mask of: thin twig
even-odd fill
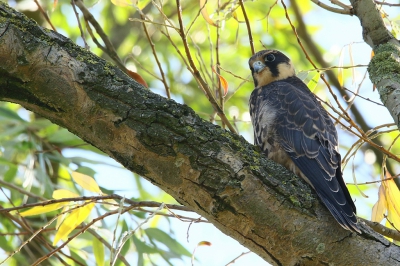
[[[146,18],[143,14],[139,14],[142,16],[142,19],[134,18],[129,18],[129,20],[133,22],[137,22],[149,24],[160,26],[167,27],[174,29],[178,31],[179,29],[171,25],[170,25],[163,23],[159,23],[145,19]]]
[[[157,55],[155,48],[155,46],[150,36],[145,23],[142,23],[148,42],[150,45],[155,59],[161,75],[161,79],[164,85],[168,99],[171,99],[170,90],[164,72]],[[145,18],[142,14],[141,16],[144,21],[145,19]]]
[[[224,266],[228,266],[234,264],[236,261],[237,260],[242,257],[252,252],[250,251],[246,251],[248,252],[244,252],[229,262]]]
[[[364,137],[365,137],[365,133],[364,132],[350,117],[346,111],[342,106],[338,100],[338,98],[334,92],[333,91],[330,85],[327,81],[324,76],[324,74],[319,75],[326,85],[330,93],[334,99],[339,108],[345,116],[346,117],[342,117],[353,127],[356,128],[359,133]],[[297,40],[307,59],[313,66],[316,70],[317,68],[316,66],[309,56],[300,39],[297,33],[297,31],[292,22],[290,18],[288,13],[287,8],[283,0],[281,0],[281,2],[283,6],[285,11],[285,15],[295,35]]]
[[[215,47],[216,59],[216,65],[219,66],[220,64],[219,44],[220,40],[220,30],[219,23],[221,22],[216,22],[218,23],[216,29],[216,43]],[[218,76],[217,79],[217,83],[218,87],[217,87],[219,102],[220,106],[222,111],[224,111],[224,94],[222,89],[222,85],[220,80]],[[220,0],[218,0],[218,3],[217,16],[219,16],[219,9],[221,4]],[[217,76],[221,74],[220,73],[218,66],[216,69]],[[225,124],[223,123],[222,123],[221,127],[225,128]]]
[[[350,15],[354,15],[354,14],[353,8],[345,8],[347,9],[342,8],[338,8],[332,7],[318,0],[311,0],[312,2],[321,7],[329,11],[340,14]]]
[[[276,6],[279,0],[275,0],[275,1],[270,7],[268,11],[266,16],[267,26],[267,32],[269,32],[269,16],[274,6]]]
[[[359,185],[367,185],[379,183],[397,178],[400,176],[400,174],[399,174],[395,176],[391,176],[390,178],[385,178],[380,180],[372,181],[361,183],[357,183],[358,186]],[[352,183],[347,183],[346,181],[346,185],[356,185],[357,184]]]
[[[40,12],[43,16],[47,22],[51,27],[53,31],[57,32],[56,28],[53,25],[49,17],[40,4],[37,0],[34,0],[35,3],[38,7],[40,11]]]
[[[394,6],[400,6],[400,4],[394,4],[381,1],[375,1],[377,0],[373,1],[377,4],[382,5],[386,5],[391,7]]]
[[[123,63],[119,57],[115,49],[107,35],[105,33],[100,25],[94,17],[85,6],[81,0],[72,0],[81,11],[84,17],[85,21],[89,22],[95,29],[96,31],[103,41],[105,45],[105,51],[103,46],[99,46],[99,42],[95,42],[99,47],[101,49],[105,52],[106,52],[118,67],[126,73],[128,73],[128,70]]]
[[[86,196],[70,198],[56,199],[35,203],[26,204],[16,207],[0,209],[0,213],[23,209],[31,207],[40,206],[45,206],[51,204],[64,202],[85,201],[90,201],[94,202],[102,200],[113,199],[117,200],[121,200],[125,197],[119,196],[121,195],[111,194],[113,195],[97,196],[88,197]],[[160,203],[152,201],[142,201],[138,202],[125,198],[124,201],[132,207],[136,208],[141,207],[159,207]],[[170,209],[193,212],[189,207],[181,205],[169,204],[165,205]]]
[[[395,230],[399,233],[400,233],[399,229],[397,229],[393,222],[389,220],[387,215],[385,214],[384,213],[384,218],[386,218],[386,219],[389,223],[394,229]]]
[[[41,200],[46,200],[46,198],[39,196],[15,185],[5,181],[1,179],[0,180],[0,185],[5,186],[9,188],[17,191],[23,195],[26,195],[32,198],[35,198]],[[1,208],[0,211],[1,213]]]
[[[194,63],[187,41],[183,24],[182,15],[182,8],[180,2],[180,0],[176,0],[178,15],[178,19],[180,28],[179,33],[181,37],[184,47],[187,59],[190,67],[194,76],[198,83],[202,88],[208,98],[208,99],[220,117],[222,121],[226,124],[231,132],[237,133],[235,129],[231,124],[223,111],[216,100],[208,85],[201,76],[199,71]]]
[[[246,25],[249,39],[249,43],[251,50],[253,56],[255,53],[254,45],[253,40],[250,24],[246,11],[244,5],[243,0],[239,0],[239,3],[241,7],[242,12],[244,16],[244,18]]]
[[[88,51],[90,47],[89,46],[86,41],[86,40],[81,24],[79,17],[79,15],[76,9],[75,3],[74,0],[71,0],[71,4],[76,17],[79,29],[81,34],[81,38],[82,38],[85,45],[85,47]]]
[[[397,230],[389,228],[377,222],[373,222],[359,217],[357,218],[362,221],[370,227],[375,231],[380,234],[387,237],[394,239],[392,240],[400,241],[400,234]]]
[[[121,252],[123,246],[135,232],[151,219],[154,217],[157,212],[164,208],[165,204],[163,202],[156,211],[150,215],[143,221],[133,230],[131,230],[127,232],[125,232],[118,246],[114,256],[111,257],[111,261],[110,265],[113,266],[115,265],[117,259],[117,255]]]

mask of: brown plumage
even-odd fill
[[[322,201],[337,221],[343,228],[361,233],[357,226],[356,209],[342,177],[341,166],[341,159],[338,149],[337,133],[333,123],[328,114],[305,84],[295,76],[294,68],[289,58],[279,51],[273,50],[264,50],[257,53],[249,59],[249,64],[254,80],[255,88],[250,97],[250,112],[254,129],[254,136],[255,142],[269,158],[282,165],[302,178],[313,187]]]

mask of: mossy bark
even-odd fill
[[[386,106],[398,128],[400,129],[400,56],[400,43],[388,30],[385,25],[378,7],[376,3],[372,0],[351,0],[355,15],[359,18],[363,31],[363,37],[365,42],[369,44],[374,51],[374,56],[371,61],[368,68],[369,75],[371,80],[376,86],[383,104]]]
[[[400,263],[400,249],[362,225],[363,235],[355,235],[342,229],[318,200],[308,185],[279,165],[267,160],[257,149],[242,138],[199,118],[190,108],[152,93],[142,87],[116,68],[58,34],[41,28],[21,14],[0,2],[0,100],[14,102],[60,125],[108,154],[129,169],[141,175],[170,194],[181,203],[191,208],[209,220],[223,232],[231,236],[274,265],[395,265]]]

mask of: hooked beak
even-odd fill
[[[262,63],[264,62],[258,61],[257,61],[253,63],[253,68],[256,73],[259,73],[267,66]]]

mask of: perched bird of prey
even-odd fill
[[[249,63],[255,86],[249,101],[251,118],[254,130],[255,144],[259,146],[268,158],[282,165],[302,178],[312,186],[322,201],[340,225],[349,231],[361,232],[357,226],[356,208],[344,182],[341,170],[341,159],[338,149],[337,132],[334,125],[327,112],[306,85],[300,79],[295,76],[295,71],[290,59],[281,52],[274,50],[264,50],[257,53],[250,58]]]

